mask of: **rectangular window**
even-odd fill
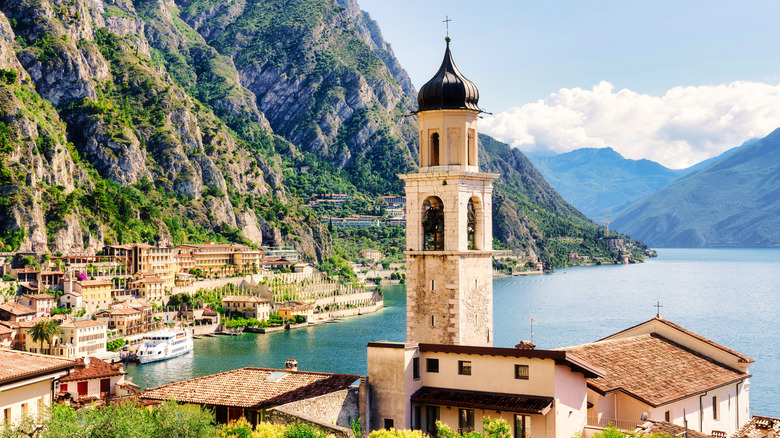
[[[386,419],[388,418],[384,419],[384,429],[390,429],[394,428],[394,420],[392,419]]]
[[[414,408],[413,429],[417,430],[421,430],[421,406],[417,405],[418,406],[414,406]]]
[[[665,421],[667,422],[671,422],[671,412],[669,411],[665,411],[664,416]]]
[[[463,375],[471,375],[471,361],[459,361],[458,364],[458,374]]]
[[[461,434],[473,431],[474,429],[474,409],[459,409],[459,430]]]
[[[439,371],[439,360],[434,358],[430,358],[426,359],[426,372],[433,373],[438,373]]]
[[[7,424],[8,423],[11,421],[11,408],[5,408],[4,411],[4,420]]]
[[[515,438],[530,438],[531,434],[530,435],[531,421],[531,417],[526,415],[515,415]]]
[[[414,359],[413,357],[413,378],[417,381],[420,377],[420,368],[419,357],[415,357]]]
[[[718,407],[717,396],[713,396],[712,399],[712,406],[713,418],[714,420],[718,420]]]
[[[434,327],[435,325],[435,316],[433,315],[431,315],[431,326]]]
[[[515,379],[519,379],[528,380],[529,378],[529,366],[527,365],[522,365],[516,364],[515,367]]]
[[[24,417],[26,417],[28,414],[28,403],[24,403],[21,405],[22,415]]]
[[[428,432],[432,437],[437,435],[436,421],[440,420],[440,411],[438,406],[427,406],[426,419],[426,428]]]

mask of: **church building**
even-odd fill
[[[539,350],[525,341],[512,348],[493,348],[492,249],[492,182],[500,175],[480,172],[477,121],[480,113],[478,89],[454,65],[448,38],[444,58],[438,72],[418,93],[420,171],[399,176],[406,184],[407,218],[407,342],[378,341],[367,344],[369,407],[363,427],[368,431],[384,428],[419,429],[434,433],[439,420],[462,432],[483,430],[483,418],[503,418],[511,427],[514,438],[568,438],[578,433],[587,438],[609,423],[629,431],[655,420],[706,433],[732,433],[749,420],[748,388],[751,359],[659,317],[590,344],[554,350]]]

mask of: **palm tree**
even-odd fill
[[[35,323],[28,333],[34,342],[39,342],[41,351],[43,354],[42,347],[43,342],[46,341],[49,345],[49,353],[51,352],[52,344],[55,337],[62,333],[58,323],[54,319],[42,320]]]

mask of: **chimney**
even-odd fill
[[[530,342],[531,341],[524,340],[515,346],[516,349],[527,350],[531,350],[535,349],[536,345]]]
[[[297,371],[298,362],[294,359],[287,359],[285,363],[285,370],[288,371]]]

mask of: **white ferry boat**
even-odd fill
[[[193,350],[193,343],[192,332],[184,328],[177,327],[172,329],[165,329],[144,335],[142,344],[139,348],[136,354],[139,361],[143,364],[172,358],[183,355]]]

